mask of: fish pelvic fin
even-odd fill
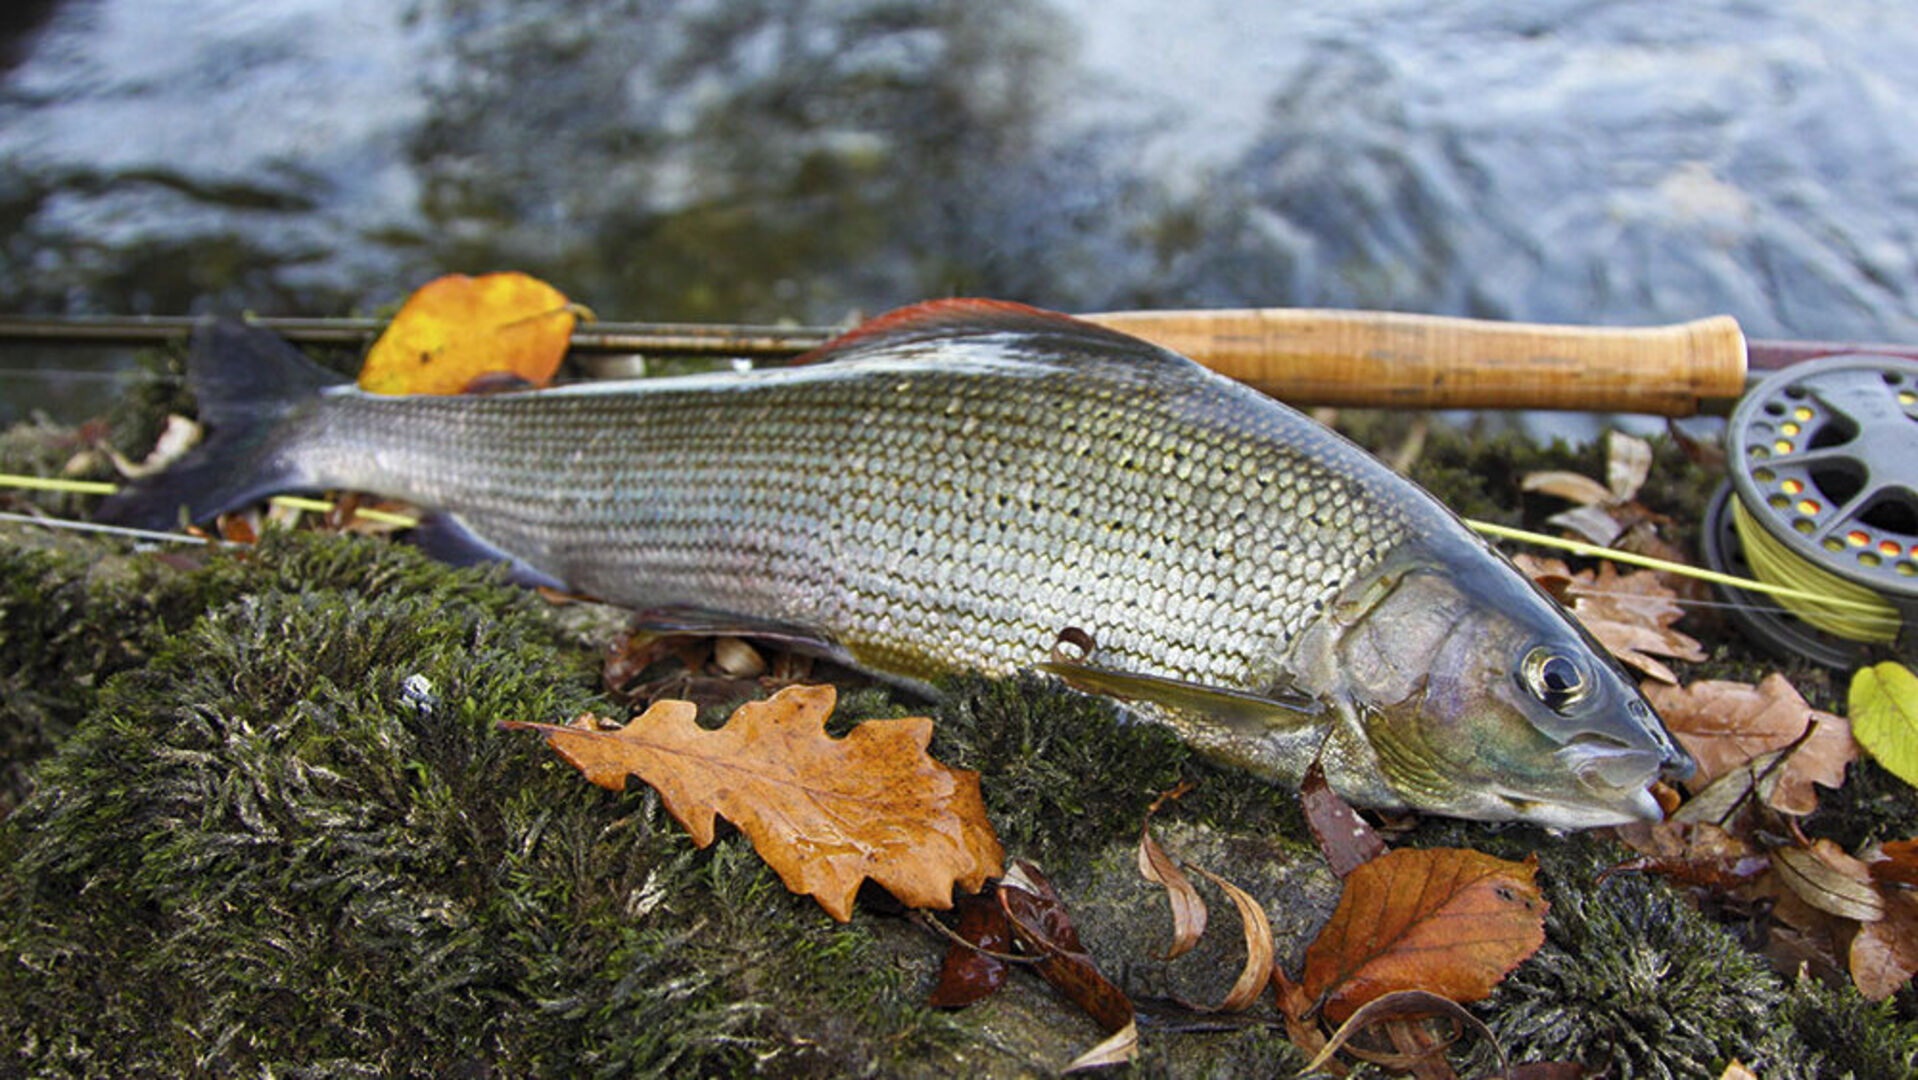
[[[317,398],[325,388],[348,380],[316,365],[276,334],[233,319],[203,319],[194,331],[188,363],[188,381],[199,402],[201,417],[209,432],[205,441],[163,472],[144,479],[108,498],[94,514],[99,522],[165,530],[185,522],[201,522],[273,494],[306,489],[311,482],[279,451],[287,416]]]
[[[1055,658],[1037,665],[1038,669],[1061,678],[1075,688],[1128,700],[1148,701],[1177,711],[1203,715],[1240,734],[1259,736],[1303,729],[1320,723],[1325,717],[1325,704],[1317,698],[1282,688],[1265,695]]]

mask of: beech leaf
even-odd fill
[[[1885,897],[1885,918],[1863,926],[1853,938],[1849,953],[1849,967],[1855,984],[1863,997],[1874,1002],[1886,1000],[1918,972],[1918,897],[1904,890],[1890,890]]]
[[[1918,787],[1918,677],[1900,663],[1888,661],[1856,671],[1850,684],[1848,706],[1853,732],[1858,742],[1881,765],[1907,783]]]
[[[1276,952],[1274,937],[1269,921],[1262,907],[1245,891],[1224,878],[1195,865],[1193,870],[1220,888],[1233,902],[1241,917],[1247,949],[1246,964],[1235,984],[1217,1011],[1238,1012],[1247,1009],[1256,1001],[1271,978]]]
[[[500,273],[471,277],[457,273],[435,279],[413,292],[369,352],[358,380],[361,389],[380,394],[456,394],[487,383],[485,378],[505,373],[539,386],[550,380],[565,355],[579,309],[548,284],[521,273]]]
[[[1138,1053],[1138,1032],[1136,1019],[1129,1021],[1119,1030],[1075,1059],[1062,1070],[1066,1074],[1097,1068],[1128,1063],[1135,1059]]]
[[[1918,888],[1918,840],[1908,839],[1883,843],[1879,849],[1880,859],[1869,863],[1874,880],[1884,883],[1890,883]]]
[[[1150,834],[1150,817],[1142,828],[1138,852],[1138,868],[1144,879],[1165,888],[1173,922],[1173,941],[1164,957],[1168,960],[1174,959],[1195,947],[1204,932],[1209,917],[1205,903],[1189,880]]]
[[[1322,1001],[1323,1015],[1338,1023],[1370,1000],[1398,990],[1427,990],[1461,1003],[1483,999],[1504,975],[1538,949],[1544,940],[1543,922],[1548,906],[1535,885],[1536,857],[1519,864],[1462,849],[1397,849],[1359,867],[1347,879],[1337,909],[1307,951],[1301,986],[1308,1001]]]
[[[1525,474],[1520,480],[1521,491],[1540,492],[1583,505],[1603,505],[1614,501],[1612,491],[1598,481],[1580,473],[1561,470],[1543,470]]]
[[[971,893],[1001,871],[1003,854],[985,814],[976,771],[950,769],[927,756],[932,721],[924,718],[866,721],[839,740],[827,736],[823,726],[837,699],[831,686],[792,686],[765,701],[744,704],[717,732],[700,728],[692,703],[662,700],[618,731],[510,722],[503,727],[547,731],[549,744],[595,784],[623,791],[627,775],[636,775],[658,791],[665,806],[702,848],[713,841],[718,814],[737,825],[791,891],[812,895],[836,920],[848,921],[859,884],[869,876],[910,907],[948,909],[954,884]]]
[[[1816,722],[1814,731],[1777,772],[1778,784],[1766,797],[1770,805],[1787,814],[1805,815],[1817,808],[1813,782],[1833,789],[1843,784],[1846,765],[1856,757],[1857,747],[1847,720],[1812,708],[1783,675],[1773,673],[1756,685],[1710,679],[1679,688],[1647,682],[1642,689],[1667,726],[1698,762],[1698,772],[1687,785],[1695,792],[1762,755],[1788,746],[1803,736],[1808,722]]]
[[[1401,990],[1378,996],[1352,1013],[1317,1054],[1301,1071],[1301,1075],[1309,1074],[1321,1068],[1356,1035],[1371,1025],[1394,1021],[1437,1016],[1452,1020],[1458,1026],[1471,1029],[1493,1047],[1500,1065],[1500,1071],[1493,1075],[1504,1076],[1510,1071],[1507,1060],[1494,1035],[1484,1023],[1456,1002],[1441,995],[1421,990]],[[1393,1062],[1403,1071],[1411,1071],[1413,1062]]]
[[[1621,431],[1613,430],[1608,433],[1607,482],[1613,502],[1624,503],[1634,498],[1648,477],[1653,463],[1653,452],[1649,442]]]

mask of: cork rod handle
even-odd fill
[[[1735,320],[1723,315],[1661,327],[1610,328],[1518,323],[1413,314],[1304,309],[1237,309],[1103,313],[1081,317],[1162,345],[1295,405],[1329,404],[1429,408],[1518,408],[1636,412],[1681,416],[1697,412],[1701,398],[1735,398],[1744,388],[1747,343]]]

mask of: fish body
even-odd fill
[[[196,347],[193,376],[216,437],[174,471],[102,508],[106,518],[152,525],[211,516],[278,490],[355,489],[403,499],[436,511],[440,529],[539,578],[636,610],[648,625],[775,635],[910,686],[968,669],[999,675],[1039,666],[1116,697],[1218,756],[1291,783],[1317,758],[1334,788],[1359,804],[1575,827],[1657,816],[1646,785],[1691,765],[1629,682],[1550,600],[1430,496],[1340,437],[1279,403],[1151,344],[1066,317],[991,301],[946,301],[885,315],[794,367],[465,397],[381,396],[326,382],[277,338],[228,323],[209,329]],[[1055,649],[1068,627],[1086,652],[1062,658]]]

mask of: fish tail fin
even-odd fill
[[[231,319],[208,319],[196,326],[188,362],[188,382],[198,399],[202,421],[209,430],[208,439],[166,470],[133,484],[107,499],[94,514],[97,521],[158,530],[203,521],[273,494],[311,487],[311,480],[283,452],[287,416],[316,400],[323,389],[346,380],[316,365],[275,333]]]

